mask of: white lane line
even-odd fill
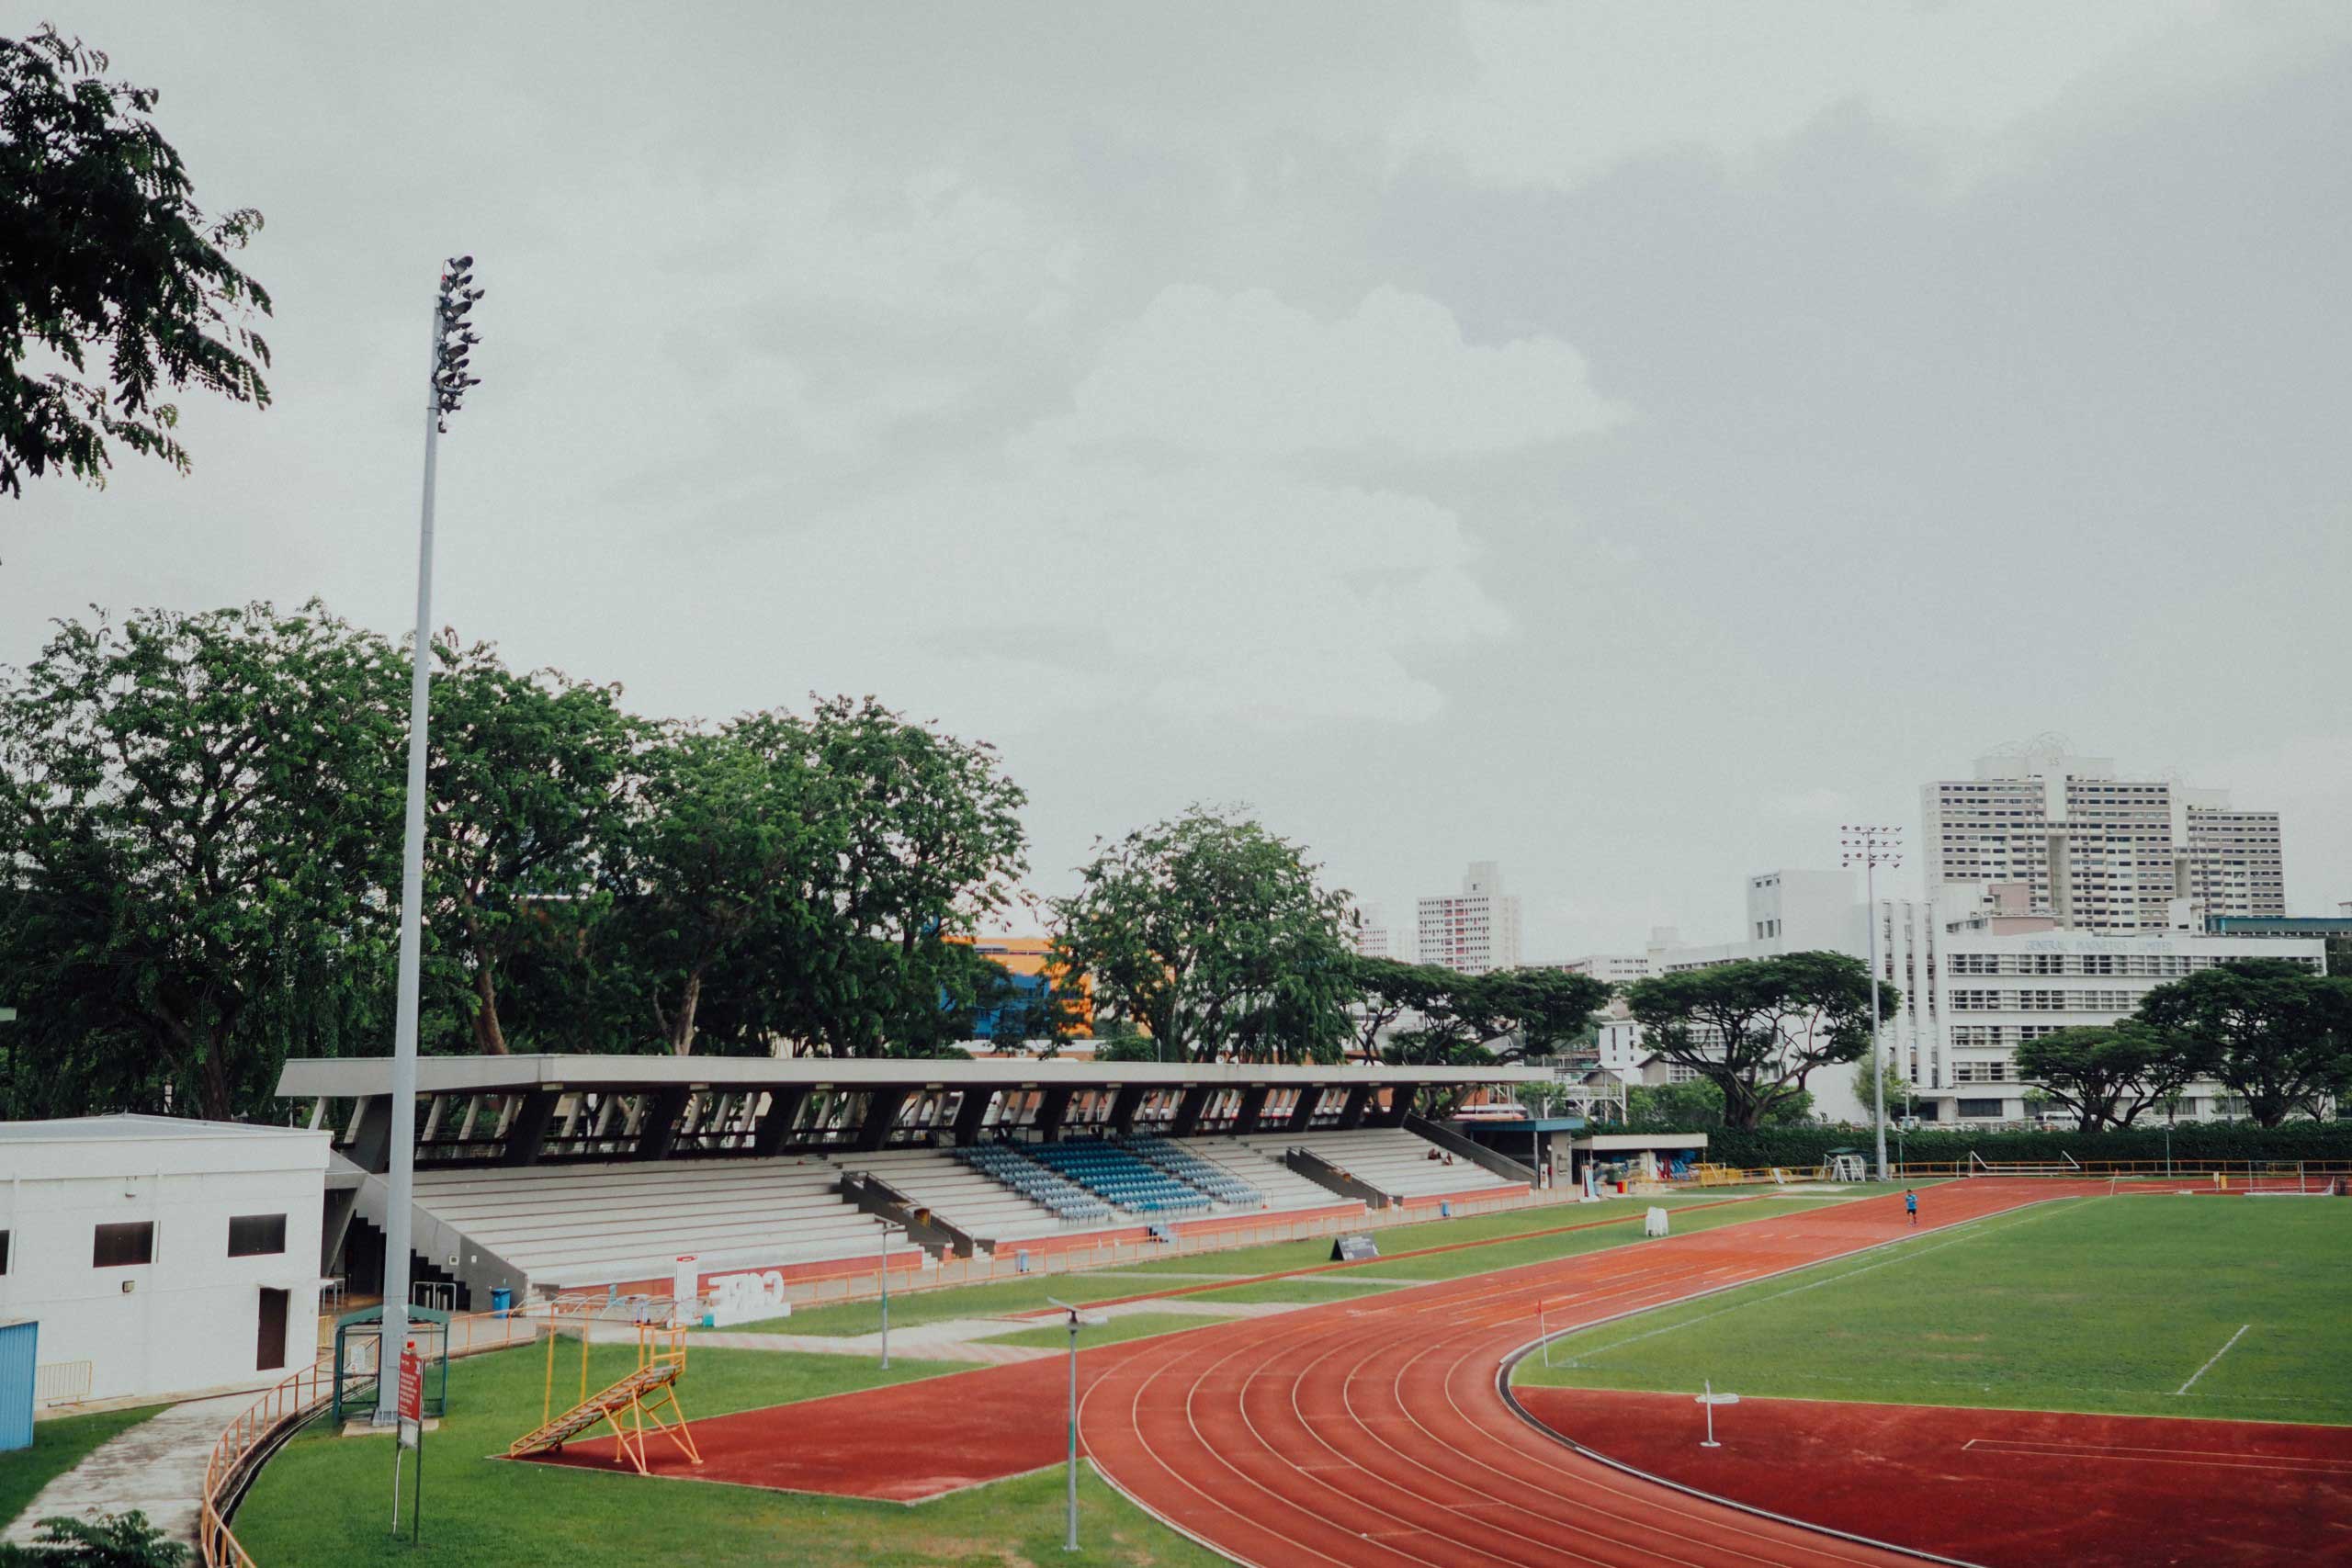
[[[2241,1326],[2208,1361],[2201,1366],[2174,1393],[2174,1396],[2185,1395],[2198,1380],[2225,1355],[2250,1328],[2252,1325],[2248,1324]]]

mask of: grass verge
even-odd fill
[[[426,1439],[423,1551],[448,1568],[509,1568],[517,1563],[560,1562],[568,1568],[635,1568],[656,1560],[689,1561],[701,1568],[751,1568],[786,1562],[820,1568],[896,1568],[922,1563],[1022,1568],[1049,1564],[1119,1565],[1123,1568],[1207,1568],[1218,1561],[1136,1511],[1090,1472],[1081,1481],[1081,1552],[1061,1552],[1063,1477],[1058,1470],[1025,1475],[912,1506],[517,1463],[490,1457],[540,1419],[544,1353],[522,1348],[452,1363],[449,1416]],[[241,1541],[264,1568],[414,1563],[419,1558],[388,1533],[392,1448],[382,1438],[347,1438],[314,1428],[293,1440],[264,1470],[233,1525]],[[694,1417],[957,1371],[964,1367],[906,1362],[887,1374],[849,1357],[696,1350],[680,1394]],[[589,1375],[609,1381],[632,1362],[628,1348],[597,1347]],[[577,1385],[577,1351],[568,1363],[559,1348],[558,1395]]]
[[[2352,1288],[2352,1204],[2318,1200],[2132,1197],[2073,1200],[1995,1217],[1555,1341],[1551,1367],[1522,1361],[1521,1382],[1686,1393],[1711,1378],[1717,1388],[1759,1396],[2352,1424],[2352,1318],[2340,1310]]]
[[[31,1447],[0,1454],[0,1528],[13,1522],[25,1511],[43,1486],[71,1469],[107,1440],[145,1421],[165,1406],[157,1405],[51,1418],[35,1423]]]

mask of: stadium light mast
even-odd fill
[[[469,373],[468,360],[479,339],[466,318],[486,291],[473,285],[472,255],[449,258],[442,270],[432,317],[432,355],[428,382],[408,752],[389,1159],[382,1320],[379,1348],[379,1393],[373,1424],[389,1426],[397,1420],[399,1356],[383,1353],[406,1342],[413,1202],[423,873],[432,624],[431,602],[437,439],[478,378]]]
[[[1841,828],[1842,864],[1849,867],[1860,863],[1866,872],[1866,913],[1869,935],[1870,1005],[1876,1176],[1882,1182],[1890,1179],[1887,1151],[1883,1055],[1879,1001],[1880,995],[1879,913],[1875,897],[1874,872],[1879,865],[1900,865],[1900,828],[1887,826],[1846,825]]]
[[[1067,1499],[1065,1551],[1076,1551],[1080,1548],[1078,1520],[1078,1360],[1080,1329],[1083,1325],[1100,1325],[1107,1320],[1100,1314],[1084,1314],[1079,1306],[1048,1296],[1048,1303],[1065,1311],[1068,1315],[1069,1348]]]

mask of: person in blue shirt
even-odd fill
[[[1917,1223],[1918,1200],[1915,1190],[1906,1190],[1905,1196],[1905,1206],[1909,1224],[1915,1227]]]

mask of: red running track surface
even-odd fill
[[[1506,1404],[1497,1382],[1505,1358],[1535,1337],[1539,1300],[1552,1329],[1583,1325],[1826,1260],[1910,1235],[1898,1196],[1834,1203],[1792,1217],[1777,1217],[1137,1344],[1085,1391],[1080,1427],[1090,1456],[1114,1484],[1157,1516],[1230,1557],[1263,1568],[1343,1564],[1379,1568],[1864,1568],[1917,1562],[1911,1554],[1850,1541],[1628,1475],[1541,1434]],[[2105,1193],[2107,1183],[1975,1179],[1925,1191],[1919,1231],[1941,1228],[2054,1197]]]
[[[1618,1461],[1694,1488],[1814,1523],[1996,1568],[2147,1568],[2172,1563],[2217,1568],[2352,1561],[2352,1427],[1786,1400],[1749,1400],[1716,1411],[1717,1450],[1701,1448],[1703,1415],[1686,1395],[1529,1387],[1519,1391],[1521,1402],[1548,1427]]]

